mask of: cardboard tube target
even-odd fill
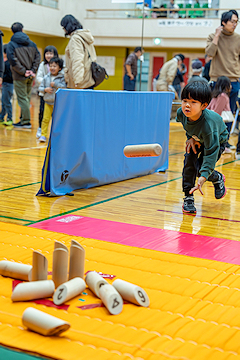
[[[54,294],[53,299],[54,304],[59,305],[60,305],[78,295],[83,292],[86,288],[86,284],[84,280],[79,277],[75,277],[77,278],[72,279],[65,283],[60,285],[56,290]]]
[[[0,261],[0,275],[7,276],[5,277],[10,277],[16,279],[28,281],[29,279],[29,274],[33,266],[9,261],[2,260],[4,261]]]
[[[160,144],[154,143],[156,144],[146,144],[132,145],[128,145],[124,147],[123,151],[125,156],[128,157],[144,157],[159,156],[162,152],[162,148]]]
[[[28,307],[24,312],[22,316],[22,324],[29,329],[40,334],[45,336],[58,335],[67,330],[70,328],[70,324],[66,322],[65,321],[53,316],[31,307]]]
[[[29,274],[29,281],[36,281],[43,280],[47,280],[48,274],[48,261],[46,257],[44,255],[37,251],[33,251],[32,262],[32,269],[30,273]]]
[[[80,244],[76,245],[75,244],[73,242],[70,248],[70,254],[69,273],[69,280],[70,280],[76,277],[81,277],[83,280],[84,276],[85,258],[85,250]]]
[[[105,283],[99,290],[99,296],[100,298],[103,302],[105,306],[111,314],[116,315],[120,313],[122,311],[123,307],[123,302],[122,298],[118,292],[112,285],[108,284],[106,285]]]
[[[85,278],[85,280],[88,286],[93,293],[98,297],[100,297],[99,294],[99,289],[104,285],[109,283],[101,276],[95,271],[91,271],[89,272],[88,272]]]
[[[54,250],[57,249],[61,248],[66,250],[67,252],[68,250],[68,249],[66,245],[56,240],[55,239],[54,246]]]
[[[126,300],[133,303],[137,305],[142,305],[140,306],[148,307],[150,302],[147,294],[141,287],[120,279],[116,279],[112,284],[113,287],[117,290],[124,300]]]
[[[68,280],[68,251],[63,248],[58,248],[53,251],[53,256],[52,275],[52,280],[54,281],[55,285],[56,288],[63,283],[67,282]]]
[[[45,280],[41,281],[34,281],[23,283],[19,283],[14,289],[11,296],[11,299],[13,302],[18,301],[25,301],[39,299],[50,297],[53,295],[55,288],[54,282],[51,280]]]

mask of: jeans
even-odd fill
[[[185,152],[184,159],[184,166],[182,174],[183,175],[182,184],[183,192],[185,193],[185,197],[189,195],[189,191],[195,186],[196,177],[200,175],[199,171],[201,167],[203,162],[204,150],[204,145],[200,145],[202,146],[200,148],[196,147],[197,153],[197,154],[194,153],[192,149],[191,149],[189,154]],[[214,169],[212,173],[207,180],[212,182],[217,180],[218,178],[218,172]],[[220,148],[217,160],[218,160],[225,149],[225,142],[224,144],[220,144]]]
[[[25,80],[14,80],[14,86],[17,97],[18,103],[21,109],[21,124],[26,124],[30,122],[30,102],[33,79],[26,78]]]
[[[180,100],[181,96],[181,88],[180,84],[175,84],[177,85],[173,85],[173,86],[176,91],[179,98]]]
[[[129,91],[135,91],[136,77],[132,80],[131,80],[129,76],[125,74],[124,79],[124,90]]]
[[[13,94],[13,84],[4,82],[2,84],[2,110],[0,114],[0,119],[3,120],[5,115],[7,114],[7,118],[11,120],[12,120],[12,105],[11,101]]]

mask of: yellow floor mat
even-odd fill
[[[240,359],[240,267],[235,265],[142,249],[90,239],[86,239],[10,224],[0,223],[0,260],[11,260],[31,265],[32,250],[41,251],[48,259],[50,272],[52,265],[52,253],[55,239],[70,247],[71,239],[79,241],[86,250],[86,271],[94,270],[135,283],[145,289],[150,299],[150,308],[145,308],[130,304],[124,304],[122,313],[116,316],[110,315],[105,307],[88,308],[88,304],[101,304],[101,300],[97,299],[88,288],[84,294],[66,303],[71,306],[66,310],[57,309],[32,302],[11,303],[12,279],[0,276],[0,344],[56,359],[112,360],[125,359],[147,359],[151,360],[168,359],[191,360],[223,360]],[[21,319],[22,313],[29,305],[70,322],[72,328],[58,337],[45,337],[29,331],[22,326]]]

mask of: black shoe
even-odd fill
[[[213,182],[213,183],[215,190],[215,197],[216,199],[220,199],[224,197],[226,194],[225,181],[225,176],[223,174],[219,173],[218,174],[219,179],[218,180]]]
[[[14,128],[23,129],[31,129],[32,125],[31,127],[30,121],[29,123],[22,124],[21,121],[20,122],[13,124]]]
[[[182,208],[183,210],[183,212],[188,213],[196,213],[196,209],[194,205],[194,197],[191,195],[187,196],[182,200],[184,200]]]

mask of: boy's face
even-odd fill
[[[194,121],[198,120],[202,114],[202,111],[206,108],[208,104],[207,103],[203,104],[199,101],[198,101],[191,98],[189,99],[183,99],[182,102],[182,110],[185,116],[191,120]]]
[[[54,76],[56,76],[61,69],[60,68],[58,64],[54,62],[53,62],[51,63],[50,64],[50,73]]]

